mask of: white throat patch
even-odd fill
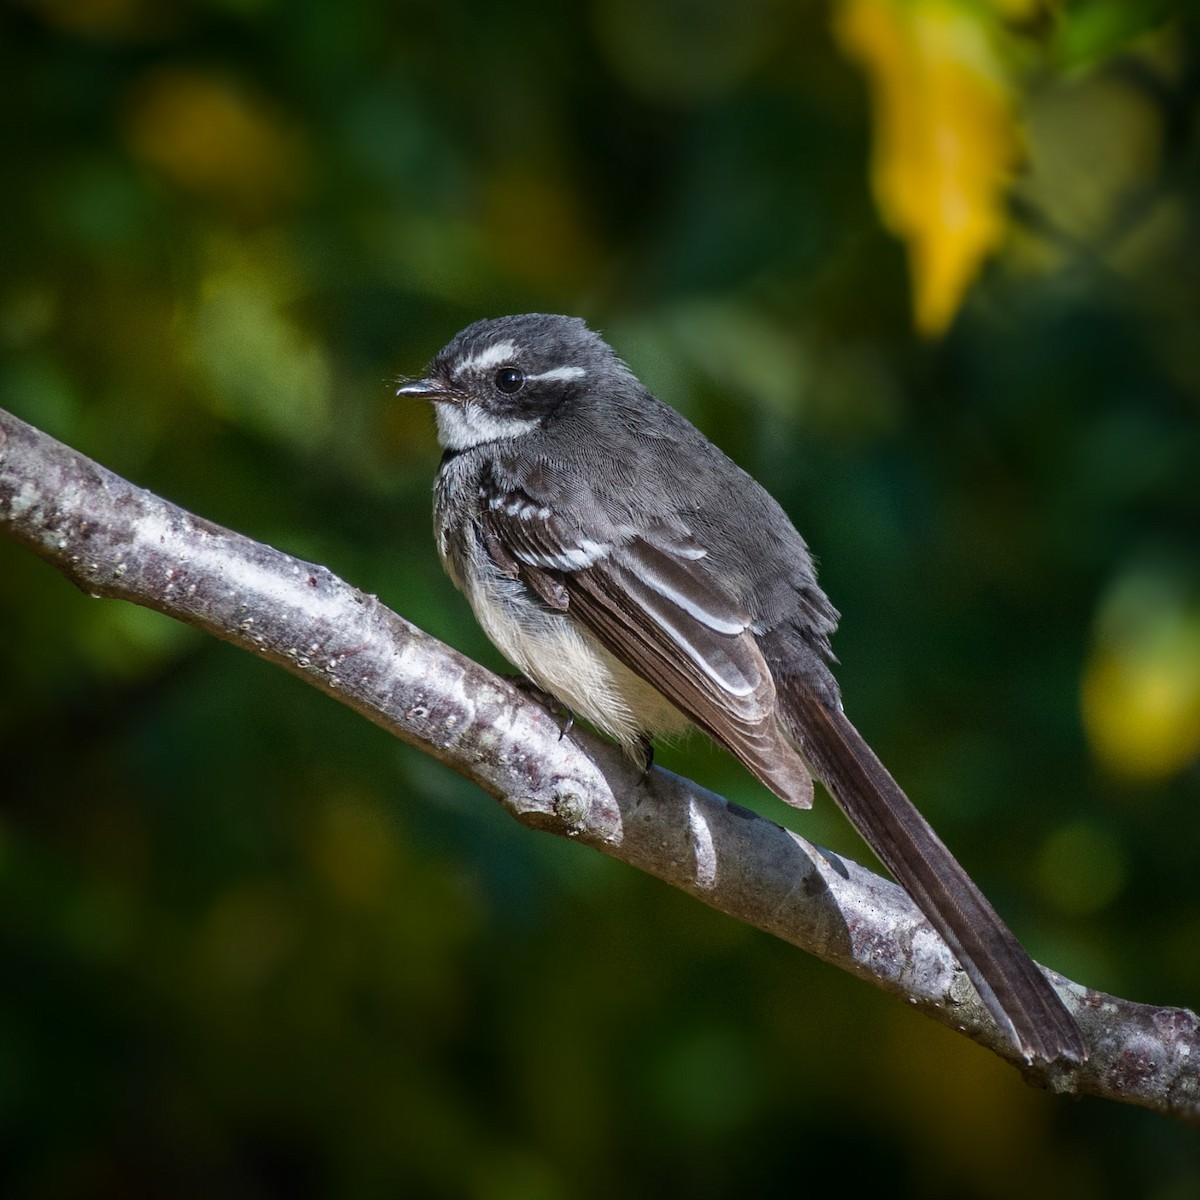
[[[442,401],[434,404],[439,443],[444,449],[465,450],[484,443],[515,438],[536,428],[540,420],[497,416],[488,413],[472,402],[454,403]]]

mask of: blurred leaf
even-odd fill
[[[1177,6],[1169,0],[1139,0],[1135,4],[1125,0],[1074,0],[1069,5],[1064,3],[1058,42],[1059,55],[1065,67],[1075,68],[1088,65],[1124,48],[1141,35],[1162,24]]]
[[[656,98],[681,103],[702,101],[732,90],[769,47],[773,31],[771,0],[743,0],[735,5],[718,0],[599,0],[591,6],[595,32],[613,68],[634,88]]]
[[[997,11],[1004,18],[1015,23],[1032,21],[1039,17],[1049,9],[1053,9],[1060,0],[987,0]]]
[[[875,126],[872,165],[873,186],[884,222],[908,245],[917,329],[929,337],[947,329],[985,258],[999,243],[1006,229],[1005,191],[1019,151],[1013,90],[994,47],[986,13],[948,0],[841,0],[835,27],[845,52],[860,61],[871,82]]]
[[[1021,200],[1036,211],[1043,226],[1054,230],[1056,237],[1038,239],[1036,256],[1029,256],[1030,246],[1021,247],[1036,265],[1040,257],[1042,269],[1058,267],[1082,246],[1104,252],[1114,241],[1114,231],[1124,235],[1112,246],[1136,257],[1125,244],[1133,233],[1141,231],[1152,212],[1135,208],[1145,221],[1135,224],[1121,218],[1152,183],[1161,167],[1164,138],[1163,112],[1152,96],[1119,75],[1091,74],[1041,87],[1025,108],[1028,160],[1020,185]]]
[[[159,0],[29,0],[29,6],[48,23],[78,34],[100,37],[144,38],[158,36],[176,24],[184,6]]]
[[[226,203],[239,214],[256,219],[270,213],[300,189],[302,162],[298,138],[265,102],[219,75],[192,68],[162,67],[149,72],[134,85],[125,131],[131,151],[182,189]]]
[[[200,380],[207,384],[213,410],[261,434],[300,446],[312,446],[326,435],[330,404],[331,370],[325,347],[303,327],[292,312],[298,287],[288,246],[276,238],[266,237],[260,242],[215,242],[211,249],[212,266],[206,276],[190,333],[191,354]]]
[[[1082,916],[1100,912],[1121,894],[1127,875],[1126,859],[1121,847],[1111,831],[1090,822],[1074,822],[1055,831],[1042,846],[1037,862],[1040,890],[1047,900],[1064,912]]]
[[[1095,754],[1111,771],[1141,779],[1164,779],[1182,770],[1200,756],[1200,603],[1189,601],[1175,581],[1161,574],[1135,573],[1119,581],[1098,616],[1096,638],[1085,672],[1082,695],[1084,723]]]
[[[571,193],[525,167],[500,171],[488,181],[487,204],[484,226],[488,234],[491,253],[514,277],[551,287],[571,283],[582,269],[586,274],[598,268],[601,259],[586,230]]]
[[[151,610],[129,604],[106,604],[88,607],[88,620],[80,623],[79,647],[98,672],[114,681],[150,677],[166,663],[176,658],[201,638],[194,629]]]

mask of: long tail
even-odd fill
[[[1080,1030],[1045,977],[976,886],[840,709],[828,707],[803,686],[790,689],[786,700],[789,732],[860,834],[949,945],[974,984],[985,1006],[1027,1059],[1084,1061],[1088,1055]]]

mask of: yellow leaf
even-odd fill
[[[875,129],[872,169],[872,185],[884,222],[907,244],[912,274],[916,325],[930,337],[946,330],[983,262],[1003,236],[1006,226],[1005,191],[1019,149],[1011,90],[981,13],[945,0],[841,0],[835,29],[844,50],[863,64],[871,84]]]
[[[1182,770],[1200,756],[1200,608],[1187,602],[1167,581],[1151,576],[1134,575],[1120,582],[1099,615],[1096,642],[1088,660],[1082,684],[1082,706],[1085,729],[1096,757],[1114,773],[1145,780],[1166,779]]]

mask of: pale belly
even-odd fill
[[[627,747],[634,746],[645,732],[654,737],[680,733],[689,728],[689,720],[651,685],[626,667],[587,633],[562,614],[551,611],[531,601],[523,584],[496,573],[468,584],[465,591],[475,615],[490,640],[518,670],[572,711]]]

